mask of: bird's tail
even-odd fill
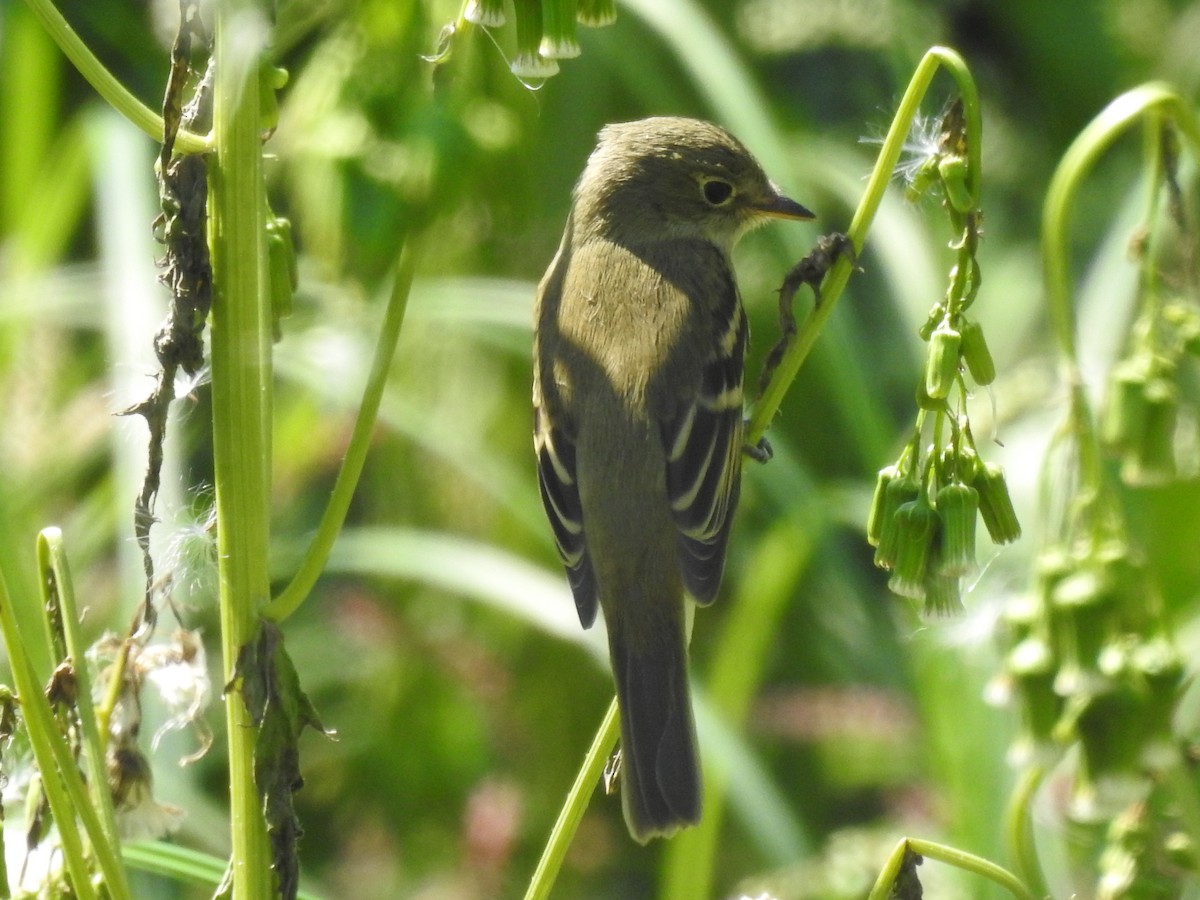
[[[620,712],[622,756],[623,811],[631,835],[642,844],[655,837],[670,836],[683,827],[696,824],[700,820],[702,803],[701,777],[687,675],[687,645],[682,621],[673,628],[658,629],[648,647],[625,639],[618,628],[609,627],[609,643]]]

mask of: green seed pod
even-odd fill
[[[894,464],[880,470],[877,475],[877,480],[872,499],[867,525],[867,538],[869,545],[878,548],[888,513],[887,506],[887,489],[890,483],[900,476],[900,471]]]
[[[513,6],[516,17],[516,54],[510,64],[510,70],[519,78],[544,79],[557,74],[559,67],[553,59],[546,59],[540,55],[540,46],[544,33],[541,0],[514,0]]]
[[[1072,736],[1079,740],[1080,757],[1071,799],[1071,815],[1082,821],[1097,821],[1109,818],[1141,793],[1144,783],[1144,774],[1140,760],[1145,740],[1144,722],[1135,692],[1124,688],[1091,695],[1078,704],[1070,722]]]
[[[962,339],[962,356],[974,381],[981,386],[989,385],[994,381],[996,373],[994,362],[986,342],[982,328],[979,323],[973,320],[964,320],[961,331]]]
[[[539,46],[540,56],[549,59],[577,58],[581,53],[576,34],[576,0],[542,0],[543,22],[543,36]]]
[[[946,322],[936,328],[932,334],[926,363],[924,387],[925,392],[932,400],[944,400],[949,394],[956,381],[959,371],[961,343],[961,334]]]
[[[924,599],[929,560],[938,525],[938,515],[922,496],[902,505],[895,515],[896,527],[895,565],[887,586],[896,594],[912,599]]]
[[[579,0],[577,14],[579,23],[589,27],[600,27],[613,24],[616,20],[616,10],[614,0]]]
[[[1101,427],[1102,442],[1110,448],[1124,450],[1138,445],[1145,431],[1147,415],[1146,384],[1148,376],[1147,366],[1142,359],[1135,358],[1116,364],[1111,371]]]
[[[955,578],[968,574],[975,569],[976,522],[979,506],[978,492],[961,482],[944,485],[937,493],[935,503],[941,522],[937,574]]]
[[[975,480],[975,487],[978,492],[980,513],[991,538],[997,544],[1011,543],[1020,537],[1021,530],[1001,467],[994,463],[986,463]]]
[[[960,213],[970,212],[974,207],[974,203],[967,185],[967,177],[968,169],[966,161],[963,157],[956,155],[942,157],[938,164],[938,170],[946,198],[952,209]]]
[[[1052,689],[1055,666],[1053,651],[1041,637],[1031,636],[1017,643],[1007,655],[1004,668],[1019,715],[1019,731],[1009,751],[1010,761],[1015,765],[1026,765],[1051,756],[1054,752],[1054,729],[1061,715],[1063,701]]]
[[[889,480],[884,492],[884,503],[878,518],[879,539],[874,557],[874,563],[878,568],[891,569],[895,565],[899,534],[897,515],[903,505],[916,499],[920,494],[920,485],[910,473],[904,477],[896,477]]]
[[[503,0],[469,0],[463,12],[463,18],[473,24],[485,27],[496,28],[503,26],[506,22],[506,18]]]

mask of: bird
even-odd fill
[[[590,628],[602,609],[619,709],[622,809],[630,835],[641,844],[698,823],[702,812],[702,778],[688,682],[691,604],[709,605],[718,594],[740,482],[744,422],[742,382],[748,329],[731,261],[733,247],[746,232],[772,219],[812,219],[811,211],[783,194],[741,142],[718,125],[685,117],[654,117],[604,126],[576,185],[561,243],[537,289],[534,320],[534,443],[540,492],[583,628]]]

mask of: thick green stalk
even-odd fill
[[[271,383],[271,325],[266,255],[258,70],[269,26],[253,0],[227,0],[215,6],[214,164],[210,176],[210,222],[215,294],[212,312],[211,346],[214,463],[217,516],[219,591],[224,677],[233,684],[240,649],[253,639],[270,589],[268,574]],[[258,900],[272,895],[273,887],[262,806],[254,781],[254,750],[257,733],[236,686],[226,696],[231,794],[232,877],[234,900]]]

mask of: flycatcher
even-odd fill
[[[743,435],[743,365],[748,330],[729,255],[740,236],[769,218],[810,219],[810,211],[780,193],[745,147],[722,128],[695,119],[660,117],[605,127],[578,183],[560,247],[539,287],[535,315],[534,370],[535,442],[541,493],[584,628],[592,626],[599,606],[604,613],[620,714],[623,809],[630,832],[641,843],[698,822],[702,808],[701,779],[687,673],[689,622],[685,593],[701,606],[713,602],[721,580],[730,527],[739,492]]]

